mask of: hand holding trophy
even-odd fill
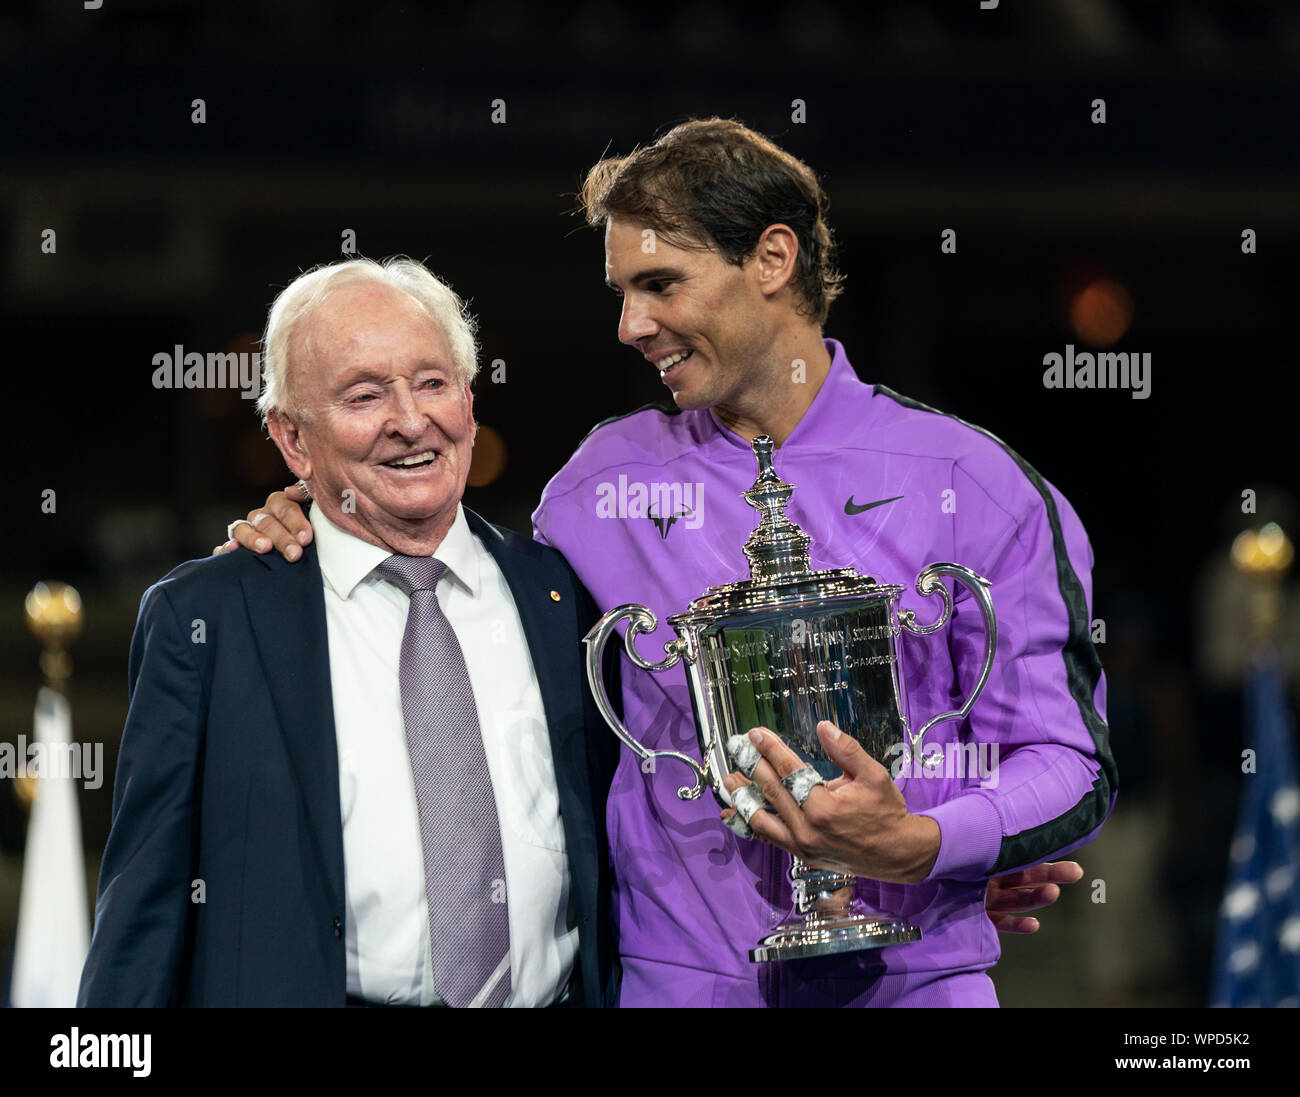
[[[727,748],[741,769],[723,780],[734,802],[749,800],[744,811],[725,809],[722,820],[747,837],[736,825],[748,824],[754,837],[779,847],[809,866],[892,883],[917,883],[927,876],[940,849],[940,827],[930,816],[910,814],[903,796],[889,770],[829,721],[821,721],[815,730],[828,760],[838,766],[843,775],[827,781],[768,729],[753,729],[748,737],[733,737]],[[773,811],[757,810],[767,804]]]

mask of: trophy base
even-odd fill
[[[847,914],[818,920],[796,918],[782,924],[749,952],[750,962],[759,963],[825,956],[874,949],[921,939],[921,930],[903,919],[878,915]]]

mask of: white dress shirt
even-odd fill
[[[333,703],[337,738],[345,863],[347,992],[372,1001],[426,1005],[439,1002],[434,981],[418,810],[401,706],[399,668],[410,597],[372,571],[392,554],[341,530],[315,505],[310,517],[323,576]],[[577,931],[570,914],[570,881],[549,736],[537,678],[515,602],[496,561],[470,529],[459,505],[453,526],[433,556],[447,566],[436,595],[461,644],[474,694],[499,818],[508,901],[512,988],[506,1006],[545,1006],[560,998],[569,980],[577,948]]]

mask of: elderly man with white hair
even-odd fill
[[[94,935],[78,995],[80,1005],[517,1006],[602,1005],[613,988],[603,804],[615,759],[581,673],[580,639],[599,614],[560,553],[490,524],[461,505],[475,432],[471,383],[478,366],[473,323],[455,293],[413,260],[343,262],[305,273],[278,296],[267,321],[263,416],[286,465],[311,491],[313,537],[295,568],[276,555],[231,554],[185,563],[145,593],[131,649],[131,699],[114,790],[113,821],[101,869]]]

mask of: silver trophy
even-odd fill
[[[607,612],[586,637],[588,679],[600,710],[617,736],[643,760],[676,759],[694,771],[695,783],[677,789],[680,799],[696,800],[707,782],[722,805],[738,808],[727,824],[741,836],[752,837],[747,821],[766,804],[753,784],[729,795],[722,778],[735,769],[749,776],[759,758],[746,733],[757,725],[772,730],[805,761],[806,766],[784,782],[801,805],[816,784],[841,772],[826,756],[814,731],[819,720],[831,720],[884,766],[899,755],[921,766],[923,737],[936,724],[966,716],[988,680],[998,633],[987,580],[966,568],[945,562],[928,565],[915,580],[917,593],[941,597],[943,612],[930,626],[917,625],[913,612],[895,608],[903,586],[880,584],[850,568],[811,571],[809,538],[784,512],[794,487],[779,478],[772,467],[773,440],[763,435],[752,442],[760,473],[744,497],[760,518],[744,549],[751,578],[713,587],[668,620],[678,637],[667,644],[662,662],[646,662],[635,649],[636,636],[658,629],[657,616],[644,605],[626,604]],[[796,912],[748,953],[751,961],[762,962],[850,952],[919,940],[922,932],[904,919],[866,910],[854,896],[854,876],[812,868],[794,857],[790,869]],[[932,634],[951,619],[952,598],[940,578],[947,574],[967,584],[982,612],[987,637],[979,680],[960,708],[937,715],[912,732],[906,690],[899,671],[897,642],[903,628],[916,635]],[[661,671],[685,661],[703,764],[681,752],[648,750],[624,727],[609,701],[601,672],[605,644],[623,619],[629,620],[623,644],[631,661],[647,671]]]

